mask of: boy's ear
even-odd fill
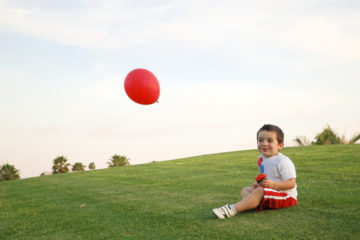
[[[281,150],[284,146],[284,142],[283,142],[278,145],[278,149]]]

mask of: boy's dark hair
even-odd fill
[[[277,126],[269,124],[266,124],[264,125],[258,130],[257,135],[257,139],[260,132],[261,131],[266,131],[270,132],[271,131],[275,132],[277,136],[277,140],[279,144],[284,142],[284,134],[282,130]]]

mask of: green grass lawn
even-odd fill
[[[285,148],[281,151],[293,160],[297,170],[298,203],[296,207],[278,210],[271,210],[260,212],[250,211],[225,220],[218,220],[211,213],[212,208],[240,200],[240,191],[243,186],[252,185],[258,172],[256,161],[259,154],[254,150],[214,154],[169,161],[83,172],[55,175],[12,181],[0,182],[0,239],[360,239],[360,145],[333,145]]]

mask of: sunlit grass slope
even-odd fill
[[[334,145],[286,148],[281,151],[292,159],[297,168],[298,206],[280,210],[272,210],[261,212],[251,211],[226,220],[218,220],[211,214],[211,209],[227,203],[232,203],[239,200],[239,192],[242,186],[251,185],[258,172],[256,161],[258,154],[255,150],[232,152],[200,156],[170,161],[68,174],[54,175],[14,181],[0,182],[0,239],[360,239],[360,173],[360,145]]]

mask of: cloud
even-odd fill
[[[23,9],[8,8],[0,10],[2,16],[0,24],[2,27],[9,31],[13,31],[25,34],[42,38],[51,41],[66,45],[81,47],[89,47],[114,48],[118,45],[116,43],[118,39],[107,32],[107,31],[100,28],[86,26],[78,23],[76,18],[58,17],[54,15],[34,9]]]
[[[313,2],[296,2],[286,3],[282,1],[275,1],[270,4],[265,1],[253,3],[238,1],[166,1],[144,2],[111,1],[82,1],[83,6],[76,11],[60,12],[53,10],[47,11],[38,7],[23,7],[7,5],[1,7],[1,26],[9,30],[32,35],[62,44],[86,48],[112,49],[149,48],[167,52],[171,49],[191,49],[195,50],[204,49],[237,58],[260,59],[267,62],[276,61],[280,58],[289,58],[288,51],[304,56],[308,54],[316,57],[321,56],[327,62],[344,61],[353,61],[359,58],[360,47],[356,44],[360,41],[360,35],[357,30],[359,26],[359,16],[341,10],[336,14],[331,14],[331,5],[321,1]]]
[[[292,24],[285,31],[279,35],[279,39],[283,44],[297,49],[307,55],[316,57],[319,55],[324,57],[323,61],[329,63],[333,63],[341,61],[344,63],[358,61],[360,58],[360,46],[356,43],[360,42],[360,34],[355,29],[360,27],[360,25],[352,24],[352,26],[348,24],[349,22],[358,23],[360,22],[360,18],[357,16],[342,19],[325,16],[306,16],[294,20]]]

